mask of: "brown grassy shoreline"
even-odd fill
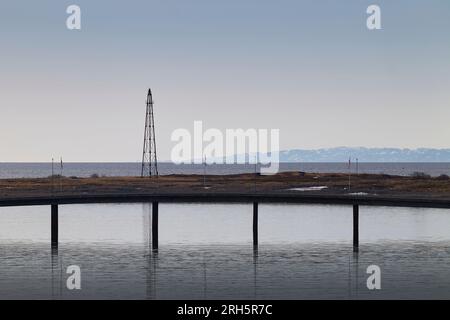
[[[204,189],[203,175],[170,175],[150,178],[130,177],[106,177],[86,178],[62,177],[46,178],[0,179],[0,199],[45,196],[52,194],[78,196],[89,194],[134,194],[203,192],[226,192],[249,193],[260,192],[326,194],[366,193],[374,195],[450,199],[450,180],[444,177],[436,178],[424,176],[409,177],[378,174],[360,174],[351,176],[351,188],[348,190],[348,175],[339,173],[333,174],[324,174],[289,172],[285,172],[270,176],[256,176],[255,174],[215,175],[206,176],[206,183],[207,189]],[[326,189],[319,191],[294,191],[288,189],[297,188],[317,187],[326,185]]]

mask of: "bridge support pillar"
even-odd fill
[[[253,245],[256,246],[258,245],[258,204],[257,202],[253,202]]]
[[[152,205],[152,249],[156,250],[157,248],[158,250],[158,207],[159,203],[157,202],[153,202]]]
[[[51,207],[51,244],[52,248],[57,248],[58,246],[58,205],[56,204],[52,204]]]
[[[354,204],[353,207],[353,251],[356,252],[358,251],[359,247],[359,205]]]

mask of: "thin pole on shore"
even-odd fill
[[[61,156],[60,158],[60,178],[59,176],[60,184],[60,191],[62,194],[62,185],[63,169],[63,160]]]
[[[348,189],[350,192],[351,186],[351,157],[349,157],[348,166],[349,173],[348,174]]]
[[[256,194],[257,188],[257,163],[258,165],[257,159],[257,155],[255,155],[255,159],[254,174],[255,172],[254,179],[254,190]]]
[[[204,156],[203,161],[203,188],[206,189],[206,156]]]
[[[54,190],[54,159],[52,156],[52,165],[51,180],[51,192],[53,196]]]

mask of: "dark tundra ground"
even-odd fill
[[[287,172],[269,176],[250,174],[222,175],[169,175],[149,178],[133,177],[97,177],[85,178],[67,177],[12,179],[0,179],[0,199],[13,198],[47,196],[51,194],[59,195],[134,194],[171,193],[200,193],[217,192],[248,193],[266,192],[275,193],[326,194],[367,194],[371,195],[450,199],[450,180],[447,176],[433,177],[417,174],[413,176],[399,176],[379,174],[355,174],[350,177],[350,189],[349,185],[349,176],[345,174]]]

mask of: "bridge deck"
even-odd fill
[[[396,196],[394,197],[367,195],[356,195],[335,194],[309,194],[287,193],[259,193],[255,194],[237,193],[218,193],[209,192],[205,193],[165,193],[143,194],[115,194],[72,196],[46,196],[19,198],[7,198],[0,199],[0,207],[13,206],[22,206],[80,204],[107,203],[140,203],[149,202],[172,203],[250,203],[254,202],[263,203],[287,203],[310,204],[345,205],[383,206],[400,207],[446,208],[450,208],[450,199],[400,197]]]

